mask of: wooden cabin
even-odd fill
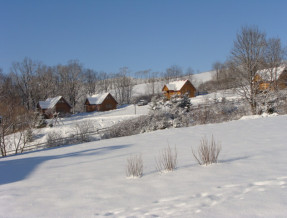
[[[117,108],[117,102],[114,98],[110,93],[106,93],[102,94],[97,94],[87,98],[84,105],[85,105],[85,110],[86,112],[101,111],[105,111],[112,110]]]
[[[189,80],[183,80],[181,81],[177,81],[171,82],[165,85],[164,86],[162,90],[164,95],[169,99],[174,95],[178,95],[181,96],[187,93],[188,93],[189,97],[195,97],[196,93],[196,89],[195,88]]]
[[[63,115],[71,113],[71,106],[62,96],[58,96],[53,98],[48,98],[44,101],[39,101],[38,105],[37,103],[37,108],[40,113],[44,114],[46,118],[52,118],[54,113],[58,113],[63,116]]]
[[[285,89],[287,86],[287,69],[284,65],[277,68],[267,69],[265,69],[261,70],[256,73],[254,80],[258,85],[258,89],[259,91],[272,90],[275,88],[271,86],[273,85],[271,84],[277,83],[278,88],[281,89]]]

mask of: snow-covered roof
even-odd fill
[[[97,94],[87,98],[90,104],[102,104],[105,99],[109,94],[110,93],[105,93],[101,94]]]
[[[42,109],[52,109],[62,97],[63,96],[59,96],[52,98],[48,98],[44,101],[39,101],[39,105],[41,108]]]
[[[181,89],[188,80],[182,80],[178,81],[175,81],[171,82],[168,84],[166,84],[166,85],[169,90],[178,91]]]
[[[263,79],[261,80],[269,81],[278,80],[278,79],[282,73],[283,73],[286,68],[286,66],[282,65],[282,66],[275,68],[264,69],[262,70],[257,71],[257,74]]]

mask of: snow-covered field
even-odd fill
[[[240,120],[219,124],[214,124],[175,129],[164,130],[132,136],[61,147],[12,156],[0,159],[0,217],[286,217],[287,211],[287,160],[286,131],[287,116],[277,116],[264,118]],[[203,135],[209,137],[213,134],[222,144],[222,152],[219,157],[220,163],[208,166],[198,166],[191,153],[191,147],[197,147]],[[178,168],[174,172],[159,174],[155,169],[155,160],[163,148],[176,146],[178,155]],[[136,179],[127,179],[125,174],[126,160],[131,154],[141,154],[144,162],[144,174],[142,178]]]

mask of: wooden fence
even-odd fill
[[[26,145],[23,149],[21,148],[16,154],[16,150],[10,150],[6,152],[6,156],[18,154],[30,151],[40,150],[42,149],[55,147],[77,143],[81,143],[88,142],[88,140],[86,141],[81,140],[80,138],[85,134],[85,136],[89,136],[96,135],[103,133],[109,129],[110,128],[103,128],[95,131],[87,132],[85,133],[75,134],[69,137],[58,138],[53,140],[51,140],[48,142],[34,144]]]

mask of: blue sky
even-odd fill
[[[84,66],[98,71],[117,72],[120,67],[126,66],[133,72],[149,69],[161,72],[170,66],[175,64],[181,66],[185,70],[189,67],[193,68],[196,73],[210,70],[214,62],[219,61],[223,62],[228,56],[233,45],[233,41],[241,27],[247,25],[256,25],[270,37],[279,37],[285,46],[287,42],[287,15],[286,11],[287,5],[287,0],[201,0],[117,0],[86,1],[60,0],[8,0],[4,1],[0,0],[0,67],[8,73],[13,61],[22,61],[25,56],[48,65],[65,64],[70,60],[78,59]]]

